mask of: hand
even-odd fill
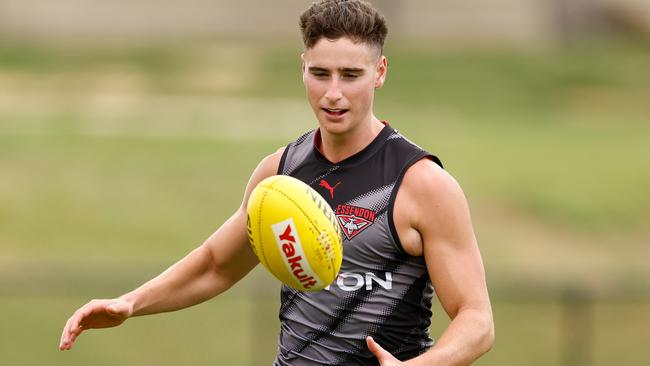
[[[85,330],[96,328],[105,328],[118,326],[133,314],[133,305],[124,300],[120,299],[113,299],[111,300],[93,300],[80,308],[69,318],[63,330],[59,346],[60,350],[67,350],[71,349],[73,344],[78,336]]]
[[[368,348],[375,356],[379,361],[381,366],[390,366],[407,365],[394,357],[394,356],[384,349],[377,343],[376,343],[372,337],[368,336],[366,339]]]

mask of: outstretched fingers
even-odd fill
[[[84,330],[97,327],[119,325],[124,319],[119,319],[121,314],[112,315],[106,306],[112,302],[109,300],[93,300],[88,303],[76,311],[67,321],[62,333],[59,346],[61,350],[70,350],[76,339]],[[105,318],[113,318],[106,322]]]
[[[59,347],[60,350],[70,350],[77,336],[81,333],[82,329],[79,327],[78,322],[75,318],[77,314],[76,314],[69,318],[64,327],[61,337]]]
[[[84,330],[80,323],[86,315],[87,317],[87,310],[86,312],[83,307],[76,311],[68,320],[66,324],[62,333],[61,340],[59,347],[62,350],[69,350],[72,346],[76,339],[81,333]]]
[[[68,319],[63,329],[60,339],[59,350],[64,350],[69,349],[68,346],[69,338],[67,334],[69,325],[70,319]]]

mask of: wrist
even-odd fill
[[[137,296],[133,293],[127,293],[117,298],[116,301],[125,303],[129,310],[128,313],[128,317],[131,317],[141,315],[145,315],[138,312],[142,310],[138,306],[139,302],[137,300]]]

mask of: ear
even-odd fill
[[[375,88],[381,88],[384,84],[386,77],[388,69],[388,63],[387,58],[383,55],[381,55],[377,64],[375,80]]]

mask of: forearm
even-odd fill
[[[117,299],[94,299],[77,310],[67,321],[62,334],[59,346],[60,350],[69,350],[82,331],[90,329],[114,327],[123,323],[128,317],[178,310],[204,301],[227,289],[244,275],[255,265],[254,261],[245,259],[255,255],[248,255],[243,241],[230,241],[233,237],[219,237],[219,229],[208,241],[158,276],[131,292],[124,295]],[[224,255],[215,260],[214,252],[216,248],[217,253],[221,249],[229,250],[233,256]],[[245,232],[244,227],[240,226],[234,232]],[[224,243],[234,243],[235,245],[220,245]],[[239,238],[246,236],[242,233]]]
[[[473,309],[467,309],[460,311],[450,324],[436,343],[430,350],[414,359],[407,361],[406,364],[410,366],[419,366],[430,365],[435,366],[468,365],[485,353],[491,349],[494,341],[494,327],[491,312],[483,312]]]
[[[223,284],[214,268],[214,263],[207,247],[203,245],[193,251],[159,275],[136,289],[120,297],[133,305],[134,312],[132,316],[146,315],[177,310],[197,304],[209,299],[226,290],[228,286]]]
[[[136,289],[116,299],[94,299],[76,310],[64,326],[59,346],[60,350],[69,350],[79,335],[85,330],[118,326],[130,317],[179,310],[205,301],[225,291],[241,279],[260,262],[250,247],[247,232],[247,216],[246,211],[247,201],[251,191],[260,181],[276,172],[283,151],[278,152],[264,159],[252,175],[246,190],[245,197],[239,209],[199,247],[155,278]]]
[[[132,304],[134,310],[133,315],[137,316],[177,310],[203,302],[225,291],[249,272],[258,262],[249,245],[246,233],[246,212],[240,209],[228,220],[199,247],[158,276],[135,290],[120,297]]]

